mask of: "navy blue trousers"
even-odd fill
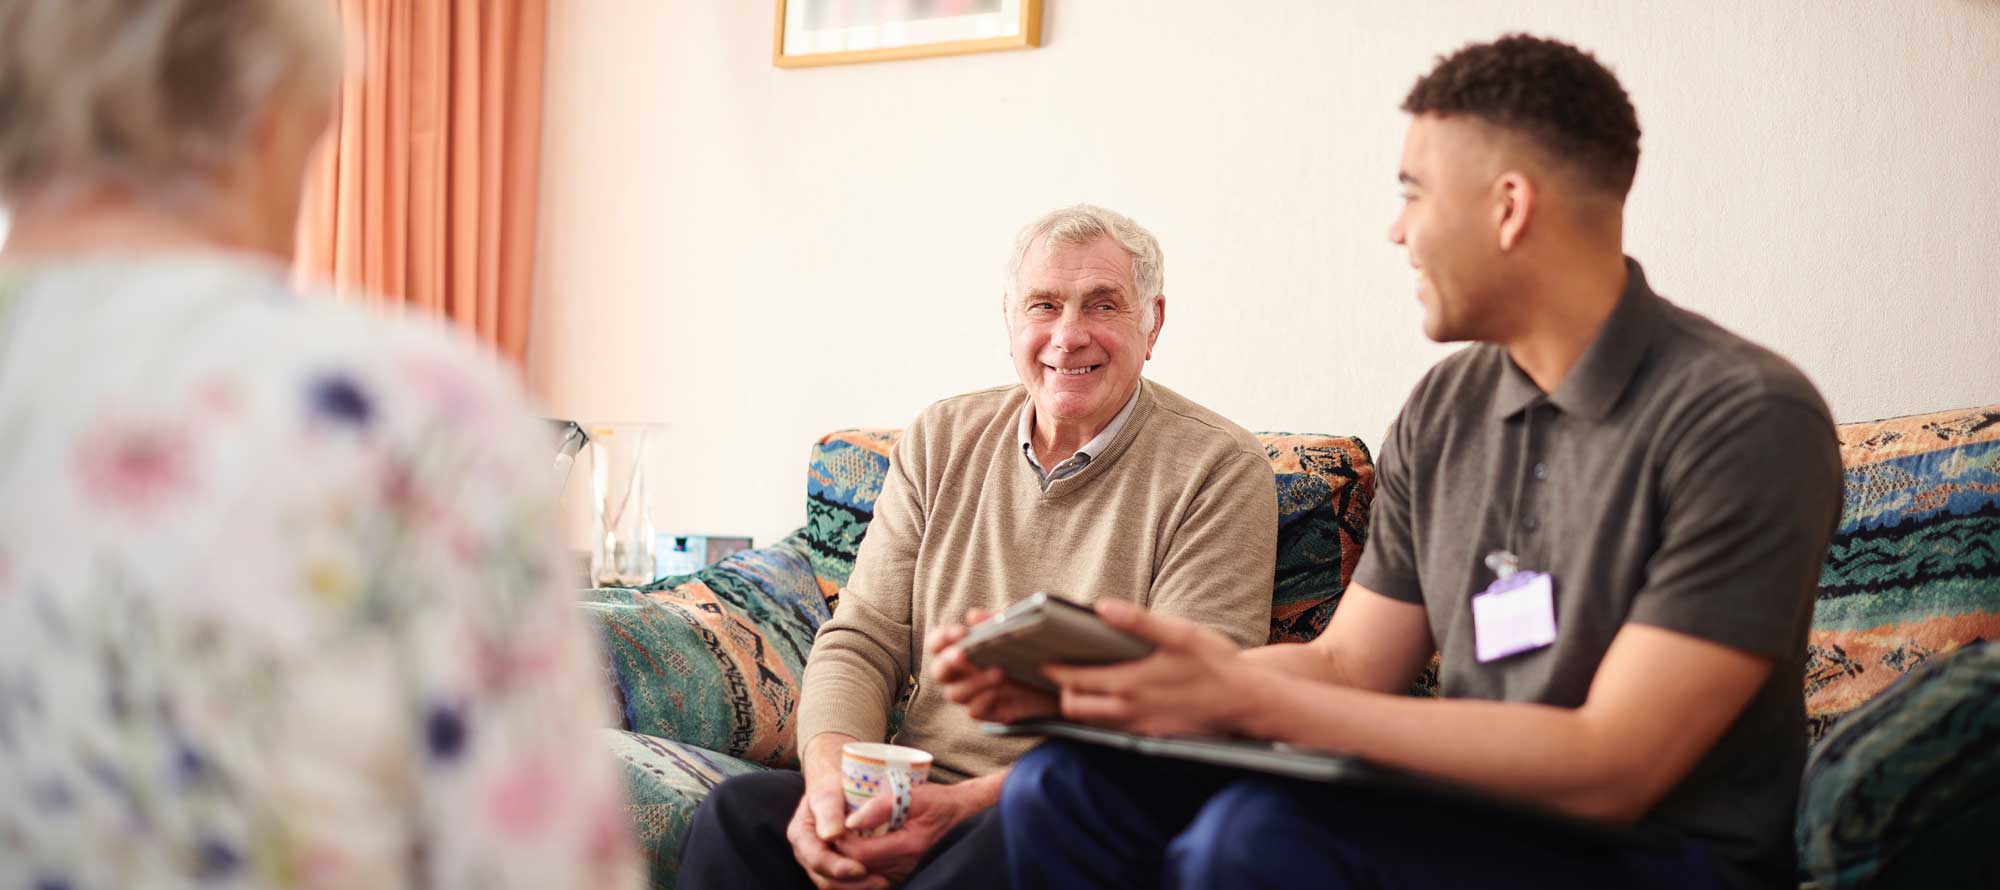
[[[1101,747],[1057,741],[1038,747],[1019,760],[1005,783],[1000,810],[1012,883],[1015,888],[1481,888],[1723,888],[1726,880],[1705,848],[1692,843],[1656,850],[1575,841],[1508,825],[1489,815],[1456,811],[1445,805],[1172,760],[1145,757]]]

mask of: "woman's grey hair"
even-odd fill
[[[56,181],[112,184],[140,191],[175,187],[190,176],[225,168],[242,157],[259,114],[270,101],[329,102],[336,93],[344,63],[338,19],[328,0],[0,0],[0,195],[17,198],[24,190]]]
[[[1092,204],[1079,204],[1049,212],[1020,230],[1016,237],[1007,269],[1003,302],[1013,298],[1020,268],[1029,249],[1045,235],[1052,246],[1081,246],[1107,236],[1129,254],[1135,283],[1138,293],[1133,296],[1142,306],[1141,328],[1149,334],[1155,327],[1154,299],[1164,291],[1164,258],[1158,242],[1151,232],[1122,214]]]

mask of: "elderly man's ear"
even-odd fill
[[[1147,333],[1148,341],[1146,353],[1146,360],[1152,359],[1152,350],[1157,341],[1166,320],[1166,302],[1164,292],[1154,298],[1154,315],[1152,329]]]

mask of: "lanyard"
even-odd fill
[[[1520,567],[1518,531],[1520,507],[1525,495],[1528,455],[1532,447],[1534,418],[1543,400],[1539,397],[1525,409],[1522,443],[1517,449],[1519,456],[1514,488],[1508,513],[1506,538],[1502,549],[1489,552],[1484,559],[1484,565],[1500,579],[1505,579],[1516,573]]]

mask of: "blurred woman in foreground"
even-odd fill
[[[0,886],[51,888],[180,887],[607,887],[635,885],[638,874],[617,777],[596,738],[607,707],[557,559],[546,438],[504,373],[441,325],[380,320],[328,299],[296,297],[286,284],[303,173],[327,125],[342,66],[338,32],[327,0],[0,0],[0,195],[14,219],[0,262]]]

